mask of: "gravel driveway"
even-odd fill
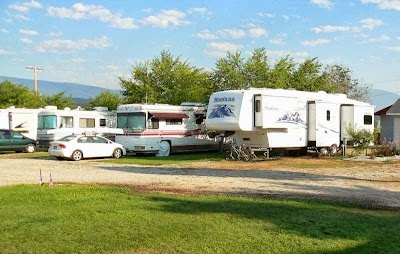
[[[218,193],[249,195],[265,195],[289,197],[302,197],[315,199],[334,200],[356,203],[370,207],[379,207],[400,210],[400,169],[399,165],[384,164],[367,167],[294,169],[271,168],[267,162],[255,163],[210,162],[192,163],[176,166],[149,166],[110,164],[97,160],[86,160],[77,162],[67,161],[59,161],[52,159],[30,159],[0,158],[0,186],[19,184],[39,184],[39,170],[41,170],[44,182],[49,183],[50,172],[55,185],[65,183],[100,183],[125,185],[140,189],[181,192]]]

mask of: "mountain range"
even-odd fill
[[[107,90],[119,94],[121,90],[112,89],[108,89],[99,87],[73,83],[54,82],[50,81],[38,80],[38,89],[39,93],[46,95],[53,95],[64,91],[67,96],[71,95],[74,100],[75,101],[83,104],[88,101],[89,97],[94,98],[102,92]],[[377,111],[393,104],[400,98],[399,94],[389,92],[385,90],[377,89],[370,89],[370,103],[376,106],[374,111]],[[33,90],[34,88],[34,81],[31,79],[26,79],[11,77],[4,76],[0,76],[0,82],[7,80],[11,81],[12,83],[24,85]]]

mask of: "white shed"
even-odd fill
[[[400,142],[400,99],[398,99],[394,104],[376,112],[375,113],[376,116],[380,116],[380,125],[381,131],[380,136],[381,140],[386,141],[395,141]]]

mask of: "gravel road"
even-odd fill
[[[356,203],[364,206],[400,210],[400,169],[399,164],[375,164],[369,167],[323,168],[292,169],[288,168],[271,168],[267,162],[254,163],[230,162],[211,162],[191,163],[183,165],[153,166],[126,165],[105,163],[100,160],[86,160],[77,162],[46,159],[4,158],[0,157],[0,186],[20,184],[39,184],[39,170],[41,170],[44,180],[47,184],[51,173],[55,187],[59,184],[67,183],[114,184],[130,186],[134,188],[149,190],[181,192],[216,193],[294,197],[328,200],[332,200]]]

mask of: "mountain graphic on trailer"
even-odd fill
[[[209,119],[216,118],[232,117],[236,117],[232,110],[229,106],[225,104],[225,105],[222,106],[214,109],[213,110],[208,116]]]

